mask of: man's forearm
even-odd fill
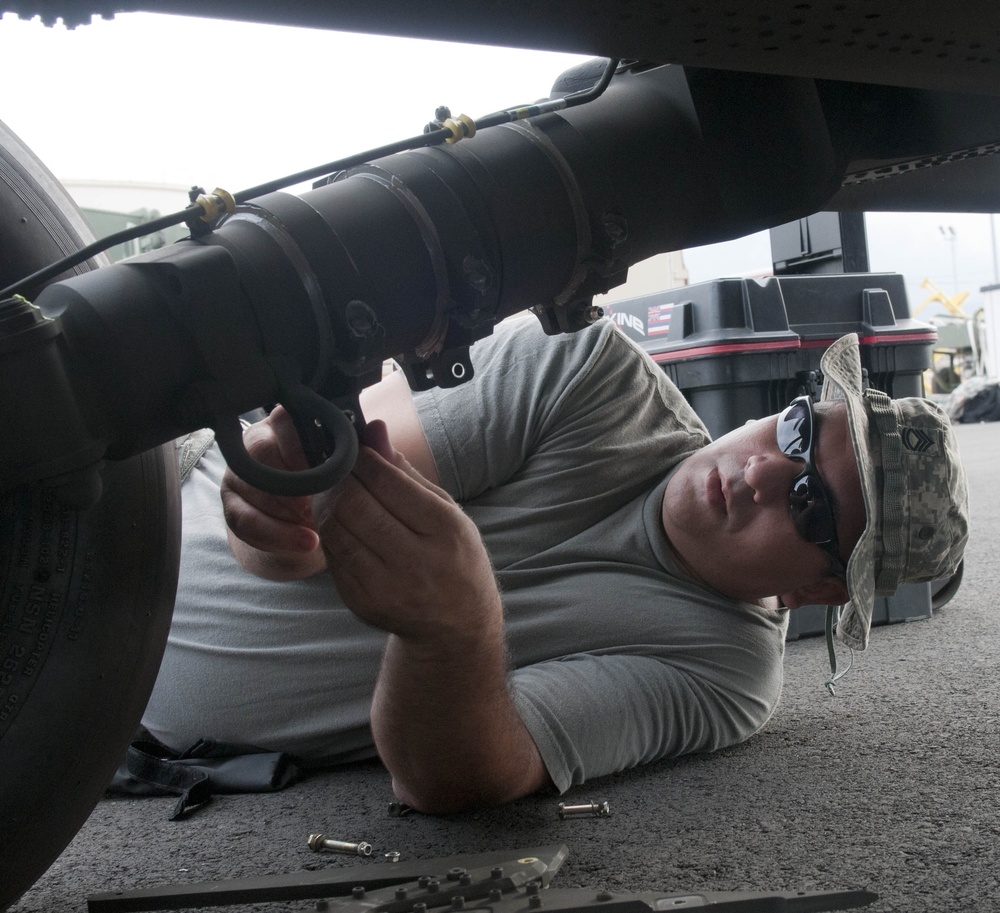
[[[476,526],[446,492],[418,472],[390,443],[381,423],[372,423],[368,446],[363,447],[353,470],[335,498],[316,497],[313,506],[330,573],[344,604],[361,620],[389,634],[372,708],[372,728],[380,755],[392,775],[398,798],[421,810],[442,813],[482,804],[497,804],[533,792],[549,782],[543,762],[508,693],[503,608],[489,557]]]
[[[427,812],[450,813],[478,805],[496,805],[527,795],[551,783],[535,744],[515,709],[508,690],[505,647],[501,630],[477,631],[474,640],[459,644],[414,644],[394,635],[389,638],[372,709],[372,727],[380,755],[393,777],[394,790],[401,801]]]

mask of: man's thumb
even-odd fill
[[[387,427],[384,421],[376,419],[366,425],[360,437],[361,444],[374,450],[387,461],[400,468],[405,468],[406,464],[405,457],[395,449],[389,437]]]

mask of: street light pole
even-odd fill
[[[951,247],[952,270],[953,286],[952,292],[957,296],[958,290],[957,267],[956,248],[957,234],[955,228],[950,226],[939,226],[939,230],[946,241],[950,243]]]
[[[993,265],[993,285],[1000,285],[1000,267],[998,261],[995,222],[995,214],[991,213],[989,217],[990,221],[991,250]]]

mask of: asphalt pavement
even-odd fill
[[[871,913],[943,913],[947,911],[1000,911],[1000,831],[998,735],[1000,628],[997,623],[1000,567],[1000,423],[957,427],[971,485],[973,531],[962,584],[954,598],[928,619],[874,628],[871,645],[831,697],[825,690],[826,650],[821,637],[788,643],[784,698],[767,729],[746,743],[714,754],[661,763],[586,784],[561,799],[567,802],[608,801],[611,816],[561,820],[555,792],[534,796],[499,809],[451,817],[388,814],[392,797],[388,774],[375,762],[310,777],[280,793],[221,796],[185,821],[169,822],[173,798],[105,799],[55,864],[12,909],[16,913],[74,913],[86,910],[88,895],[150,887],[286,874],[331,873],[355,866],[392,866],[383,854],[397,851],[405,864],[458,854],[564,845],[570,850],[551,887],[582,887],[619,896],[631,892],[777,891],[866,889],[879,894]],[[306,839],[315,832],[374,846],[371,859],[310,852]],[[298,900],[228,909],[312,911],[315,901]]]

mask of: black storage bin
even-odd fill
[[[862,273],[813,276],[780,276],[761,279],[722,279],[605,305],[605,312],[649,353],[683,393],[715,438],[751,420],[779,412],[796,396],[808,393],[818,399],[822,383],[820,360],[828,346],[848,332],[856,332],[860,340],[862,365],[870,385],[894,397],[923,396],[923,372],[930,367],[937,334],[933,326],[910,318],[903,275],[893,273]],[[931,617],[931,584],[902,586],[896,596],[876,601],[873,624],[881,624]],[[823,632],[826,607],[803,607],[790,614],[789,639]]]

